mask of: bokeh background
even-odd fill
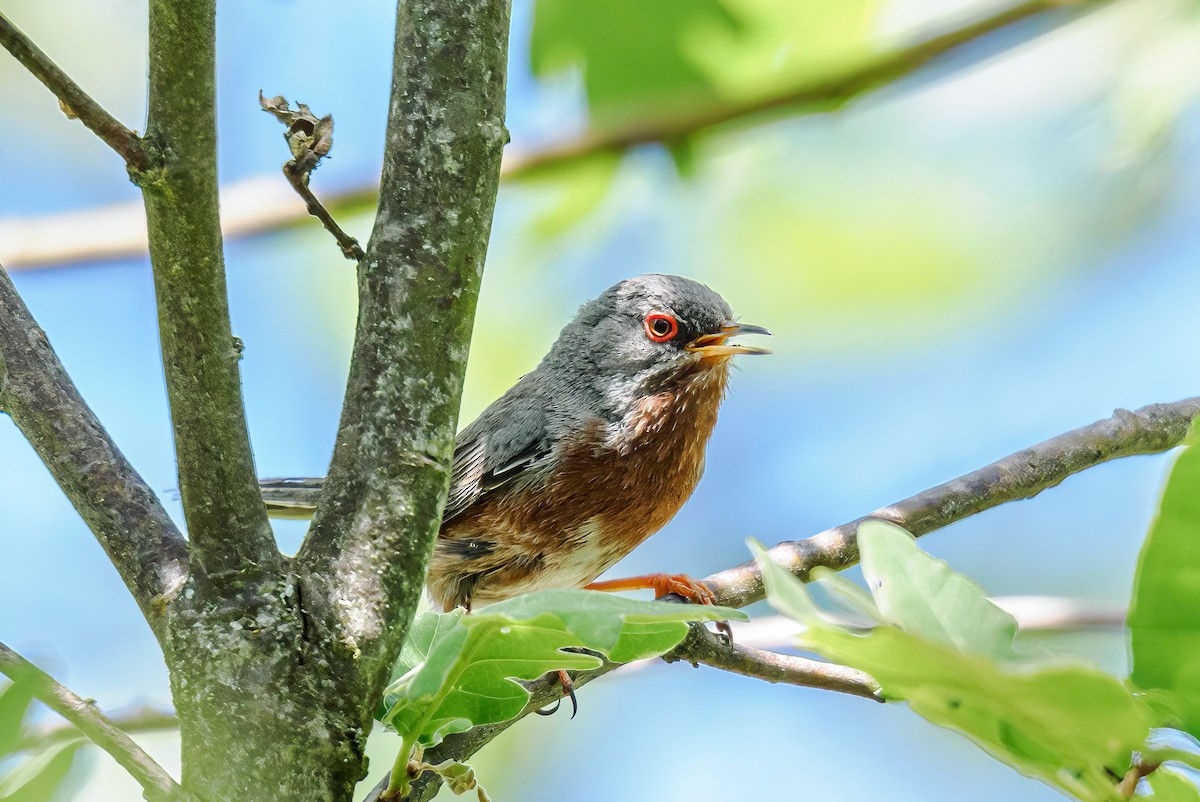
[[[744,320],[771,327],[776,355],[743,363],[710,449],[708,472],[695,496],[671,524],[613,570],[613,575],[665,570],[704,575],[745,560],[747,535],[769,542],[807,536],[1122,408],[1196,395],[1200,337],[1200,166],[1195,95],[1200,86],[1200,7],[1183,0],[1113,0],[1092,14],[1043,13],[986,37],[852,103],[802,115],[786,109],[676,142],[578,162],[504,185],[499,197],[463,408],[464,422],[532,366],[577,306],[623,276],[665,271],[698,278],[723,293]],[[495,799],[1052,800],[1057,793],[1023,778],[906,710],[813,690],[777,687],[707,669],[662,665],[587,687],[579,717],[529,718],[472,761]],[[587,131],[774,94],[1001,7],[967,0],[514,0],[508,114],[514,152],[528,153]],[[221,181],[283,181],[281,127],[257,108],[258,89],[307,103],[337,120],[333,157],[313,178],[319,195],[369,184],[378,174],[386,110],[393,10],[384,2],[245,0],[219,3],[219,101]],[[0,638],[106,709],[169,704],[167,676],[155,643],[106,558],[11,422],[0,417]],[[261,475],[320,475],[331,451],[354,323],[354,271],[315,222],[227,244],[234,332],[246,342],[241,375]],[[924,546],[998,595],[1044,594],[1123,604],[1168,457],[1142,457],[1095,468],[1036,499],[983,514],[923,539]],[[94,410],[179,518],[148,260],[133,257],[29,269],[10,261],[12,276]],[[0,55],[0,113],[7,143],[0,153],[0,217],[11,234],[23,219],[138,200],[119,162],[10,58]],[[137,128],[144,119],[145,3],[134,0],[3,0],[3,10],[120,119]],[[135,800],[140,792],[105,755],[90,751],[74,774],[75,799]],[[1040,635],[1031,647],[1082,653],[1124,672],[1122,632]],[[139,738],[170,770],[178,771],[177,741],[169,731]],[[371,222],[369,203],[342,212],[343,223],[365,241]],[[390,764],[394,741],[376,736],[372,780]],[[304,527],[291,521],[277,526],[282,548],[295,550]]]

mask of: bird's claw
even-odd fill
[[[569,698],[572,706],[572,713],[570,718],[573,719],[578,712],[578,703],[572,681],[568,673],[564,670],[560,670],[555,673],[563,691],[563,697],[561,697],[554,703],[553,707],[542,708],[535,711],[538,715],[546,716],[552,715],[558,711],[561,706],[562,698]]]
[[[537,715],[544,716],[549,716],[554,714],[560,709],[562,698],[556,700],[553,706],[551,707],[540,708],[534,711]]]

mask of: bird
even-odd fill
[[[768,349],[729,342],[742,334],[770,335],[764,327],[737,322],[724,298],[703,284],[677,275],[649,274],[623,280],[581,306],[538,365],[489,406],[456,439],[449,492],[425,583],[429,597],[446,611],[476,607],[532,591],[565,588],[607,590],[653,589],[658,598],[673,592],[693,602],[713,603],[712,590],[689,575],[662,573],[599,582],[595,579],[667,523],[691,496],[704,470],[706,448],[727,390],[733,356],[771,353]],[[260,486],[269,512],[278,517],[310,517],[320,492],[321,479],[265,479]]]

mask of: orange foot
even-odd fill
[[[693,603],[711,605],[715,604],[715,596],[712,590],[704,583],[687,575],[677,574],[656,573],[646,575],[592,583],[583,588],[608,592],[615,591],[645,589],[654,589],[656,599],[675,593]],[[731,643],[733,639],[731,626],[725,621],[718,621],[715,628]]]
[[[686,575],[678,574],[655,573],[646,575],[591,583],[585,589],[610,592],[615,591],[646,589],[654,589],[656,599],[673,593],[682,597],[693,603],[715,605],[715,597],[711,589],[702,582]]]

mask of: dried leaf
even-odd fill
[[[287,168],[307,179],[308,174],[317,167],[321,159],[328,155],[332,147],[334,122],[331,115],[317,118],[307,104],[297,102],[295,110],[284,96],[280,95],[267,99],[260,90],[259,97],[261,108],[274,116],[288,128],[284,135],[293,158]]]

